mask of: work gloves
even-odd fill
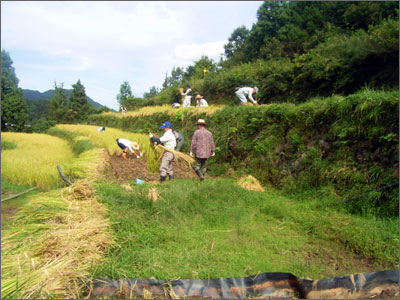
[[[194,155],[191,151],[190,153],[190,156],[193,157],[194,157]]]
[[[150,133],[149,136],[151,138],[154,136]]]
[[[212,157],[215,156],[215,152],[214,151],[211,155]]]

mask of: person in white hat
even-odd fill
[[[250,88],[252,87],[241,87],[243,88],[238,88],[235,93],[239,99],[242,105],[246,104],[247,102],[247,98],[253,103],[256,105],[258,105],[257,101],[253,99],[252,95],[258,93],[258,87]]]
[[[197,102],[196,107],[208,107],[208,103],[207,102],[203,97],[204,96],[198,95],[195,96],[196,102]]]
[[[215,146],[212,133],[205,128],[206,124],[205,119],[199,119],[196,123],[198,129],[194,133],[192,139],[190,156],[195,157],[196,161],[193,165],[193,168],[201,181],[204,180],[204,176],[206,172],[206,166],[208,158],[215,155]]]
[[[139,149],[140,148],[138,143],[129,141],[129,140],[121,138],[117,138],[116,141],[119,147],[123,150],[122,156],[125,160],[126,159],[128,150],[134,155],[137,157],[135,158],[139,158],[143,156],[143,152],[142,154]]]

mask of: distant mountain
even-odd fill
[[[49,100],[54,94],[54,90],[49,90],[45,92],[42,93],[38,91],[34,90],[27,89],[23,89],[24,96],[26,100],[34,101],[38,101]],[[96,108],[99,108],[104,106],[89,97],[87,95],[87,100],[90,104]],[[64,90],[68,97],[70,95],[68,94],[72,92],[72,89],[68,90]]]

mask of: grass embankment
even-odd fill
[[[87,285],[90,280],[88,270],[95,265],[99,264],[104,257],[105,248],[113,241],[108,231],[109,223],[104,217],[105,213],[103,206],[96,201],[92,186],[91,180],[98,177],[98,172],[103,163],[102,150],[89,145],[87,138],[77,136],[68,142],[73,146],[74,141],[82,146],[75,147],[75,157],[68,143],[59,138],[46,135],[35,135],[13,134],[13,142],[18,146],[13,150],[2,151],[2,156],[8,159],[10,170],[19,169],[21,166],[17,150],[29,150],[36,155],[37,164],[26,164],[22,166],[26,174],[40,174],[48,169],[47,158],[51,153],[64,153],[68,151],[68,156],[72,159],[65,162],[63,169],[65,173],[70,175],[74,182],[72,186],[62,189],[55,189],[48,192],[32,193],[8,201],[2,208],[2,214],[4,207],[13,209],[6,220],[6,226],[2,226],[2,241],[1,266],[2,270],[1,293],[3,298],[77,298],[82,297],[82,291],[87,289]],[[52,187],[48,184],[48,178],[38,176],[34,183],[39,186]],[[2,181],[2,187],[15,191],[23,188]],[[17,152],[14,156],[8,155],[12,151]],[[24,145],[21,140],[31,142]],[[57,173],[57,180],[61,182],[60,178]],[[50,147],[51,151],[44,151]],[[32,142],[31,137],[37,140]],[[10,176],[11,181],[15,177]],[[55,161],[56,165],[61,162]]]
[[[153,172],[158,171],[160,154],[163,150],[158,149],[155,151],[152,147],[148,135],[128,132],[113,128],[106,128],[106,131],[102,132],[97,132],[97,126],[85,125],[62,125],[58,124],[55,129],[66,131],[86,136],[95,147],[106,149],[109,155],[119,154],[123,152],[116,143],[116,138],[124,138],[136,142],[140,145],[140,149],[146,158],[147,158],[149,171]]]
[[[162,279],[192,278],[240,277],[265,272],[291,272],[297,276],[316,278],[327,277],[396,267],[398,259],[398,219],[379,220],[374,218],[365,218],[339,212],[329,207],[318,207],[320,199],[302,203],[286,197],[281,193],[269,187],[266,192],[248,191],[240,187],[232,179],[211,179],[200,184],[196,181],[188,180],[178,180],[155,186],[151,185],[135,186],[133,192],[122,189],[120,186],[102,182],[96,184],[99,200],[108,205],[108,211],[117,245],[108,252],[108,261],[94,270],[94,277],[107,276],[115,278],[147,278],[154,277]]]

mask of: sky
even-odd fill
[[[65,89],[71,89],[79,78],[85,87],[87,96],[109,108],[118,109],[116,97],[123,82],[128,81],[135,97],[141,97],[154,86],[160,89],[167,73],[170,75],[173,66],[185,68],[205,54],[217,62],[224,51],[223,46],[236,28],[243,26],[250,29],[257,20],[256,14],[263,1],[30,1],[1,1],[1,49],[9,52],[18,79],[20,88],[36,90],[43,92],[54,88],[54,83],[63,84]]]

